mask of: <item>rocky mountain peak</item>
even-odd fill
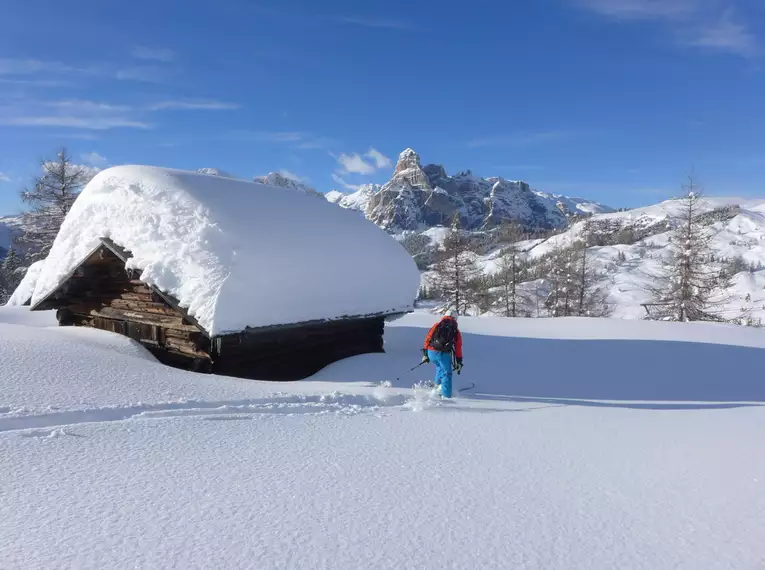
[[[530,230],[566,227],[568,222],[566,213],[588,213],[612,211],[610,208],[581,199],[554,196],[532,190],[527,183],[496,178],[482,178],[469,171],[449,176],[443,166],[435,164],[421,166],[420,157],[413,149],[408,148],[400,154],[392,179],[380,187],[371,185],[343,198],[333,194],[327,198],[343,207],[362,211],[367,218],[389,232],[418,231],[432,227],[449,225],[455,214],[459,215],[462,227],[471,230],[485,229],[510,221],[516,222]],[[566,206],[565,214],[558,202]]]
[[[394,175],[409,169],[420,169],[421,167],[419,154],[411,148],[408,148],[401,152],[395,169]]]

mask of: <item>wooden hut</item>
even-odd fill
[[[32,310],[55,310],[61,326],[88,326],[122,334],[138,341],[165,364],[196,371],[259,379],[290,380],[304,378],[336,360],[364,353],[383,352],[384,321],[410,311],[420,276],[406,250],[369,221],[316,197],[244,181],[150,167],[116,167],[100,173],[83,192],[67,218],[33,288]]]

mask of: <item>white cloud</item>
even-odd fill
[[[750,33],[745,25],[736,22],[732,11],[728,9],[718,21],[698,28],[686,40],[687,45],[727,52],[745,57],[752,57],[759,52],[758,44],[754,35]]]
[[[35,115],[29,116],[0,117],[0,125],[11,126],[34,127],[58,127],[79,128],[91,130],[106,130],[114,128],[127,128],[148,129],[152,128],[152,125],[144,122],[118,117],[87,117],[67,115]]]
[[[11,178],[6,174],[2,172],[0,172],[0,182],[10,182],[11,180]]]
[[[0,124],[8,126],[27,127],[55,127],[76,128],[88,130],[106,130],[116,128],[126,128],[147,129],[152,128],[152,124],[145,122],[133,108],[127,105],[72,99],[70,100],[44,101],[25,100],[6,107],[0,107]]]
[[[88,164],[97,166],[101,165],[101,166],[106,164],[107,160],[106,158],[96,152],[92,152],[86,153],[80,155],[82,159]]]
[[[47,107],[52,107],[66,110],[71,112],[86,113],[115,112],[126,112],[131,110],[131,106],[76,99],[65,99],[67,100],[46,101],[41,104]]]
[[[377,169],[386,168],[392,168],[393,164],[390,158],[384,155],[375,149],[370,147],[369,151],[363,156],[370,158],[374,162]]]
[[[170,100],[159,102],[149,106],[148,110],[152,111],[171,110],[232,110],[239,109],[241,105],[221,101],[207,100]]]
[[[163,48],[154,48],[146,46],[135,46],[131,52],[132,56],[138,59],[157,61],[167,63],[172,62],[175,58],[176,54],[172,50]]]
[[[721,52],[748,58],[760,54],[759,43],[746,24],[737,20],[734,11],[729,4],[716,0],[577,0],[580,6],[612,19],[623,21],[656,21],[668,28],[680,45]]]
[[[364,160],[359,154],[355,153],[349,155],[344,153],[341,153],[337,160],[344,172],[348,173],[365,174],[373,174],[376,170],[376,166]]]
[[[354,185],[347,182],[345,180],[335,173],[331,175],[334,181],[346,189],[357,191],[361,186],[359,185]]]
[[[684,16],[695,11],[699,4],[699,0],[580,0],[581,5],[589,9],[609,17],[626,20],[643,20],[669,18],[676,18]]]

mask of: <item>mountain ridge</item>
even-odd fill
[[[508,180],[501,177],[480,178],[467,171],[450,176],[442,165],[435,164],[422,166],[419,153],[408,147],[400,154],[391,180],[382,185],[374,184],[363,185],[355,193],[343,194],[333,189],[325,195],[327,200],[348,209],[361,211],[366,217],[388,232],[420,231],[439,226],[450,225],[455,214],[459,215],[461,226],[467,230],[489,229],[508,222],[517,222],[528,231],[559,229],[567,227],[571,218],[590,214],[615,212],[614,208],[589,200],[535,191],[527,182]]]

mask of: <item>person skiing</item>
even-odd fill
[[[440,389],[441,396],[445,398],[452,398],[452,378],[453,370],[461,371],[463,365],[462,338],[457,322],[458,312],[453,310],[447,313],[443,318],[430,329],[425,339],[423,350],[423,363],[433,362],[436,367],[435,383]],[[453,369],[453,355],[456,360],[456,365]]]

